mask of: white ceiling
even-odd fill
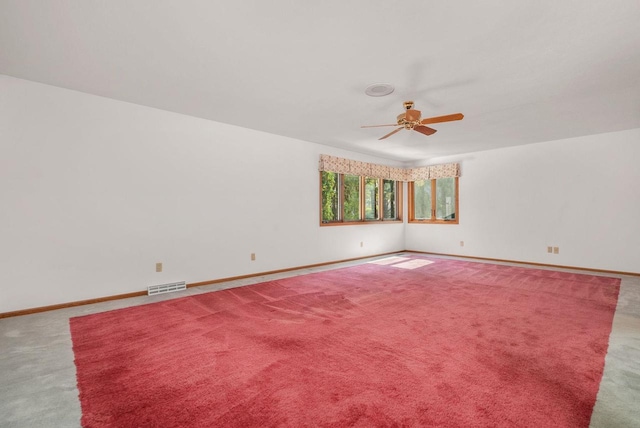
[[[640,127],[640,0],[439,1],[335,0],[309,2],[280,0],[197,1],[151,0],[0,0],[0,73],[16,77],[244,127],[402,161],[415,161],[435,157]],[[414,100],[423,117],[462,112],[464,120],[433,125],[439,132],[429,137],[405,130],[381,142],[377,139],[394,128],[361,129],[359,125],[393,123],[405,100]],[[387,97],[368,97],[363,92],[368,85],[380,82],[394,83],[396,91]]]

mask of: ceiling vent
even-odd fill
[[[365,94],[374,97],[379,97],[388,95],[392,93],[395,89],[393,85],[385,83],[377,83],[368,86],[365,90]]]

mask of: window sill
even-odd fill
[[[384,224],[399,224],[403,223],[403,220],[366,220],[368,221],[363,221],[341,222],[332,222],[320,223],[320,227],[333,226],[354,226],[361,225]]]
[[[408,223],[413,224],[445,224],[449,225],[454,224],[459,224],[459,222],[456,218],[456,220],[409,220]]]

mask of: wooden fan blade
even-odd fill
[[[420,120],[421,114],[421,112],[417,110],[411,109],[410,109],[406,111],[406,116],[405,116],[407,121],[412,122],[418,120]]]
[[[392,124],[376,125],[371,125],[361,126],[361,128],[366,128],[383,127],[394,126],[398,126],[397,122],[396,124]]]
[[[457,114],[452,114],[448,115],[429,118],[424,119],[419,123],[424,124],[428,124],[445,122],[452,121],[460,120],[465,116],[461,113],[455,113]]]
[[[429,127],[420,125],[421,126],[418,126],[414,127],[414,130],[428,136],[433,134],[438,131],[437,130]]]
[[[385,139],[390,136],[398,132],[403,129],[404,129],[404,127],[400,127],[380,138],[378,139],[380,140]]]

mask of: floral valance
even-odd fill
[[[429,178],[432,179],[452,177],[460,177],[460,167],[458,163],[450,163],[448,164],[442,164],[429,166]]]
[[[364,176],[374,178],[380,178],[398,181],[415,181],[460,176],[460,167],[458,163],[443,164],[414,168],[399,168],[358,161],[327,155],[320,155],[319,170],[345,174]]]

